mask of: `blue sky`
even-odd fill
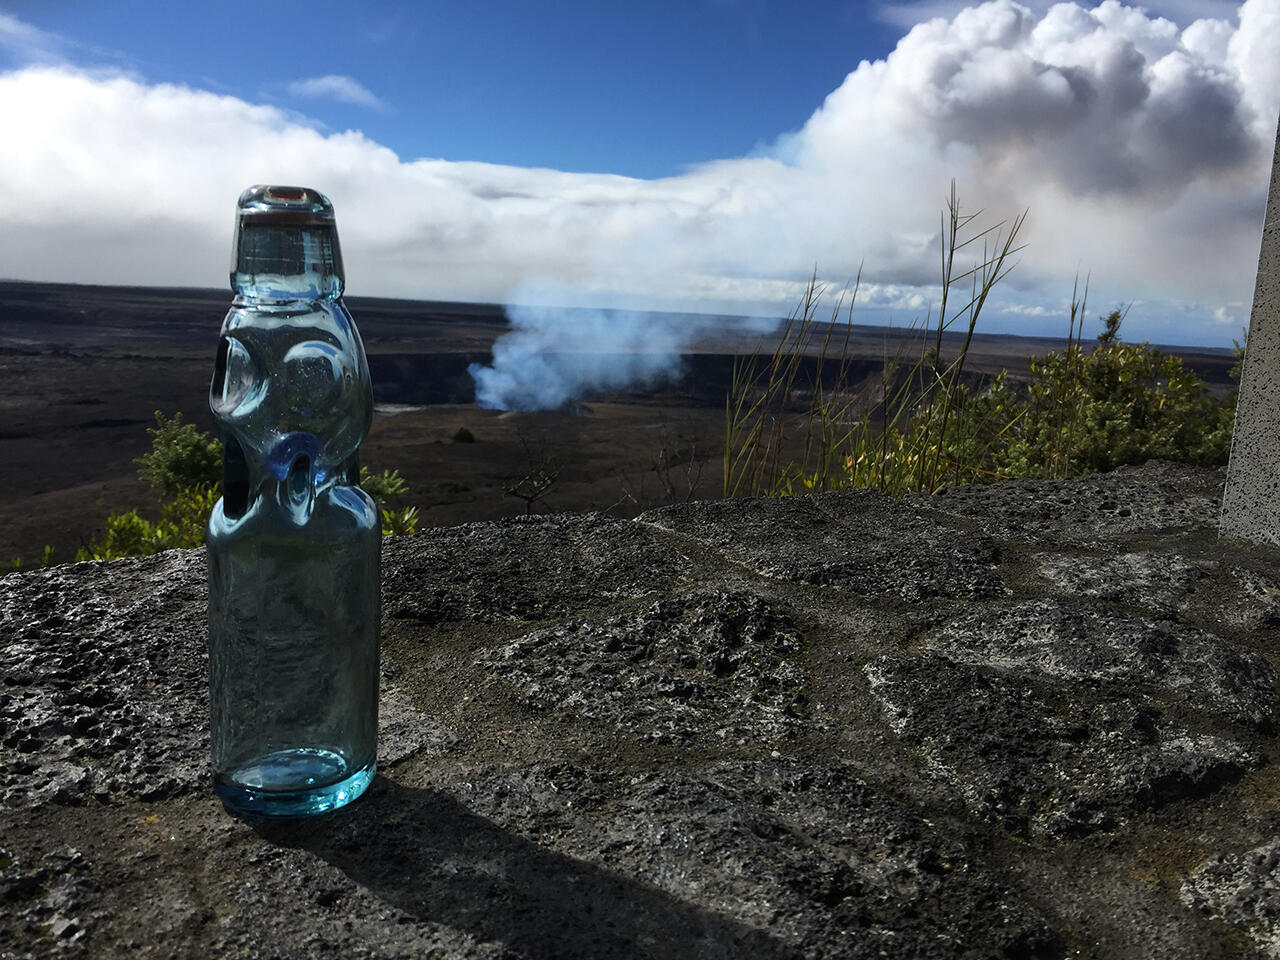
[[[953,176],[966,206],[988,210],[984,224],[1030,209],[1022,262],[989,306],[984,330],[1061,335],[1074,271],[1092,272],[1092,313],[1132,301],[1126,333],[1159,342],[1229,344],[1247,322],[1280,92],[1280,0],[1169,0],[1149,5],[943,0],[875,4],[700,0],[677,3],[389,3],[355,6],[333,2],[190,3],[0,2],[0,277],[90,282],[224,285],[231,212],[238,191],[252,182],[303,182],[329,192],[337,207],[352,294],[784,315],[812,269],[838,283],[862,267],[865,284],[855,321],[912,323],[936,303],[938,213]]]
[[[76,62],[132,70],[152,82],[181,83],[300,111],[334,129],[357,128],[405,158],[435,157],[652,178],[677,174],[691,164],[746,154],[801,125],[858,61],[886,56],[903,32],[867,7],[840,1],[794,5],[763,0],[667,0],[630,4],[584,0],[545,3],[516,0],[464,3],[220,2],[213,17],[207,5],[140,0],[128,3],[41,2],[0,6],[29,24],[66,41],[63,51]],[[295,81],[311,75],[352,78],[350,89],[307,94]]]

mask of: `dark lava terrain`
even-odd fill
[[[477,409],[467,364],[490,361],[490,346],[509,326],[499,306],[347,297],[365,342],[378,407],[361,460],[375,470],[399,469],[413,489],[402,505],[417,504],[425,527],[525,513],[527,504],[506,492],[533,471],[546,470],[557,478],[533,512],[600,510],[624,517],[666,503],[720,495],[725,401],[735,357],[758,348],[759,338],[744,336],[726,319],[722,332],[693,343],[673,379],[626,394],[584,397],[568,412],[508,413]],[[0,569],[14,556],[32,564],[50,544],[55,562],[71,560],[111,512],[136,508],[156,516],[156,502],[137,478],[133,460],[151,447],[147,430],[157,409],[208,429],[207,392],[219,327],[232,297],[229,291],[108,287],[0,282]],[[1029,357],[1061,346],[1060,341],[979,334],[970,356],[969,370],[989,374],[1008,367],[1016,378]],[[883,328],[855,327],[850,342],[854,381],[878,373],[886,347],[896,349]],[[1223,352],[1208,351],[1186,359],[1213,382],[1224,383],[1231,358]],[[470,431],[476,443],[452,443],[460,427]],[[566,343],[571,343],[575,311],[566,309]]]

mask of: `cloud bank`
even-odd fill
[[[996,0],[912,27],[886,59],[859,63],[800,130],[784,135],[763,155],[702,164],[677,177],[653,180],[431,159],[406,160],[356,131],[329,133],[284,110],[194,89],[39,64],[0,75],[0,275],[28,279],[221,286],[225,282],[234,199],[251,182],[305,183],[326,191],[336,203],[352,293],[500,301],[532,282],[545,282],[591,306],[785,314],[815,263],[823,275],[843,280],[865,262],[864,321],[880,323],[879,307],[906,323],[936,295],[938,211],[952,176],[966,205],[1004,216],[1030,208],[1024,260],[990,311],[1028,332],[1060,332],[1060,324],[1035,313],[1063,302],[1076,269],[1092,270],[1095,297],[1143,301],[1127,322],[1128,333],[1169,342],[1227,342],[1247,319],[1280,96],[1280,0],[1247,0],[1231,18],[1198,19],[1182,25],[1109,0],[1094,8],[1064,2],[1038,12],[1008,0]],[[310,81],[337,96],[346,77]]]

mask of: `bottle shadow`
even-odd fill
[[[268,842],[305,849],[331,864],[383,900],[420,921],[445,924],[483,941],[497,941],[529,960],[566,960],[570,958],[760,958],[772,960],[799,958],[800,952],[758,929],[685,902],[649,884],[541,847],[470,811],[455,798],[440,791],[403,787],[379,775],[361,801],[320,820],[288,823],[252,822],[253,828]]]

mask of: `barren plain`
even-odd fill
[[[625,393],[581,397],[571,408],[555,412],[512,412],[478,409],[467,365],[489,362],[492,343],[510,328],[501,306],[347,297],[364,339],[374,383],[376,413],[361,459],[374,470],[398,469],[412,488],[404,503],[418,505],[425,527],[522,514],[598,510],[625,517],[670,502],[720,496],[725,400],[736,355],[750,354],[762,344],[726,317],[718,332],[690,345],[672,378]],[[155,516],[158,504],[137,477],[134,459],[149,449],[154,412],[175,413],[208,430],[207,391],[218,331],[232,296],[228,291],[0,282],[0,564],[18,556],[30,565],[51,545],[54,562],[65,562],[100,529],[108,513],[134,508]],[[970,355],[969,369],[980,374],[1007,368],[1016,377],[1026,372],[1028,357],[1062,346],[1059,340],[979,334]],[[875,375],[903,332],[855,326],[849,341],[855,379]],[[1179,351],[1209,382],[1222,386],[1232,361],[1228,351]],[[531,505],[507,492],[540,470],[556,476],[550,488]],[[565,310],[566,344],[572,344],[575,310]],[[461,427],[471,432],[476,442],[453,442]]]

